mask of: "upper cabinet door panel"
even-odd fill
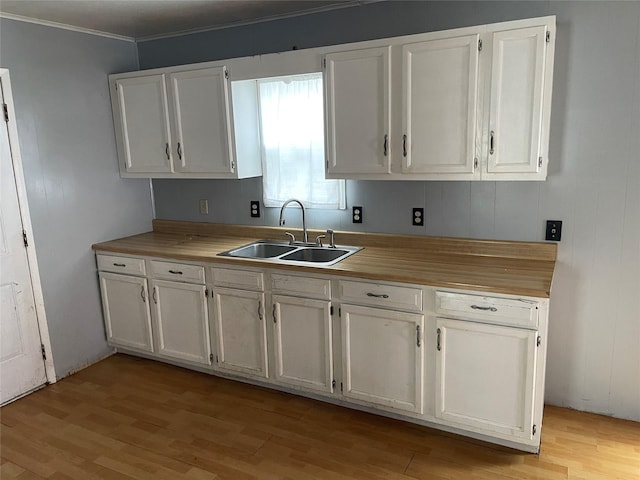
[[[116,88],[121,117],[122,139],[125,168],[127,173],[172,172],[171,156],[170,131],[168,116],[166,87],[164,74],[138,77],[120,79],[116,81]]]
[[[229,117],[230,119],[228,84],[225,75],[226,67],[217,67],[169,74],[171,84],[172,106],[174,114],[175,129],[174,155],[177,171],[192,173],[232,173],[231,135]]]
[[[493,36],[493,50],[492,59],[488,157],[487,168],[489,173],[537,173],[540,168],[539,162],[543,115],[546,42],[546,26],[541,26],[496,32]]]
[[[478,48],[479,34],[403,45],[403,122],[402,173],[440,173],[473,174],[475,154],[478,83]]]
[[[330,174],[356,174],[389,173],[390,169],[390,47],[381,47],[326,55],[325,79],[327,132],[326,144],[327,170]]]

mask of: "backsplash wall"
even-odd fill
[[[547,182],[418,182],[348,181],[348,210],[340,212],[310,211],[310,227],[318,228],[519,240],[543,240],[545,219],[564,220],[551,301],[547,376],[545,398],[547,403],[640,420],[640,172],[640,2],[402,2],[380,2],[318,14],[139,43],[139,58],[142,69],[287,50],[293,45],[303,48],[540,16],[558,15],[548,177]],[[263,219],[250,219],[248,201],[261,198],[261,179],[240,180],[166,180],[153,182],[158,218],[229,223],[276,225],[277,209],[263,209]],[[425,207],[425,227],[411,227],[411,207]],[[364,206],[364,224],[352,225],[350,207],[355,204]],[[198,199],[209,199],[210,215],[198,214]],[[288,225],[299,225],[299,213],[292,210],[287,214]]]

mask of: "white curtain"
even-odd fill
[[[266,207],[280,207],[285,200],[292,198],[300,199],[307,208],[346,209],[345,180],[324,180],[324,133],[322,79],[322,74],[309,74],[258,80],[262,143],[263,187],[264,203]]]

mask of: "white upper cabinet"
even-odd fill
[[[372,174],[389,173],[390,143],[390,47],[383,47],[330,54],[326,56],[325,97],[327,178],[339,178],[345,174]]]
[[[542,180],[546,179],[555,32],[555,17],[546,17],[382,40],[349,45],[354,49],[386,42],[386,46],[326,54],[327,178],[417,180]]]
[[[489,127],[489,144],[487,164],[487,176],[498,179],[501,174],[532,174],[526,177],[531,179],[546,178],[546,131],[543,136],[543,104],[546,96],[550,96],[550,78],[545,83],[546,26],[541,26],[495,32],[492,36],[492,52]]]
[[[111,78],[112,100],[121,177],[177,178],[243,178],[261,175],[260,156],[252,150],[249,155],[244,155],[239,166],[235,156],[235,141],[231,95],[229,83],[227,66],[214,66],[206,68],[192,68],[176,67],[149,74],[143,72],[115,75]]]
[[[121,142],[121,172],[126,173],[136,174],[143,173],[165,173],[172,172],[172,150],[165,78],[164,74],[119,79],[115,83],[120,124],[116,126]]]
[[[232,174],[235,166],[233,160],[230,120],[228,83],[225,78],[226,70],[223,66],[198,70],[186,71],[169,74],[174,123],[175,149],[174,163],[176,171],[188,173],[211,173]]]
[[[402,173],[454,173],[459,178],[472,177],[477,158],[475,141],[476,137],[476,118],[478,90],[478,50],[479,34],[428,41],[402,46],[403,70],[402,106],[403,110],[402,165]]]

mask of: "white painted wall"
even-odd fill
[[[550,142],[550,168],[547,182],[348,182],[348,212],[310,211],[309,224],[314,228],[539,241],[544,240],[544,220],[557,218],[564,221],[551,304],[546,395],[546,402],[640,421],[640,2],[497,2],[408,2],[392,1],[255,25],[139,43],[140,63],[146,68],[287,50],[293,45],[303,48],[547,15],[557,15],[556,56]],[[277,209],[266,209],[263,219],[249,218],[249,200],[262,199],[260,178],[236,181],[154,181],[158,218],[229,223],[276,225]],[[425,227],[411,227],[411,207],[425,207]],[[356,226],[350,222],[350,206],[364,205],[364,223]],[[199,198],[209,199],[210,215],[198,214]],[[286,224],[297,225],[300,217],[291,211]]]
[[[144,180],[123,180],[119,177],[107,80],[107,74],[138,69],[136,44],[4,19],[0,19],[0,66],[10,69],[27,192],[57,377],[64,376],[110,353],[105,339],[94,256],[90,246],[95,242],[150,230],[152,217],[149,183]]]

